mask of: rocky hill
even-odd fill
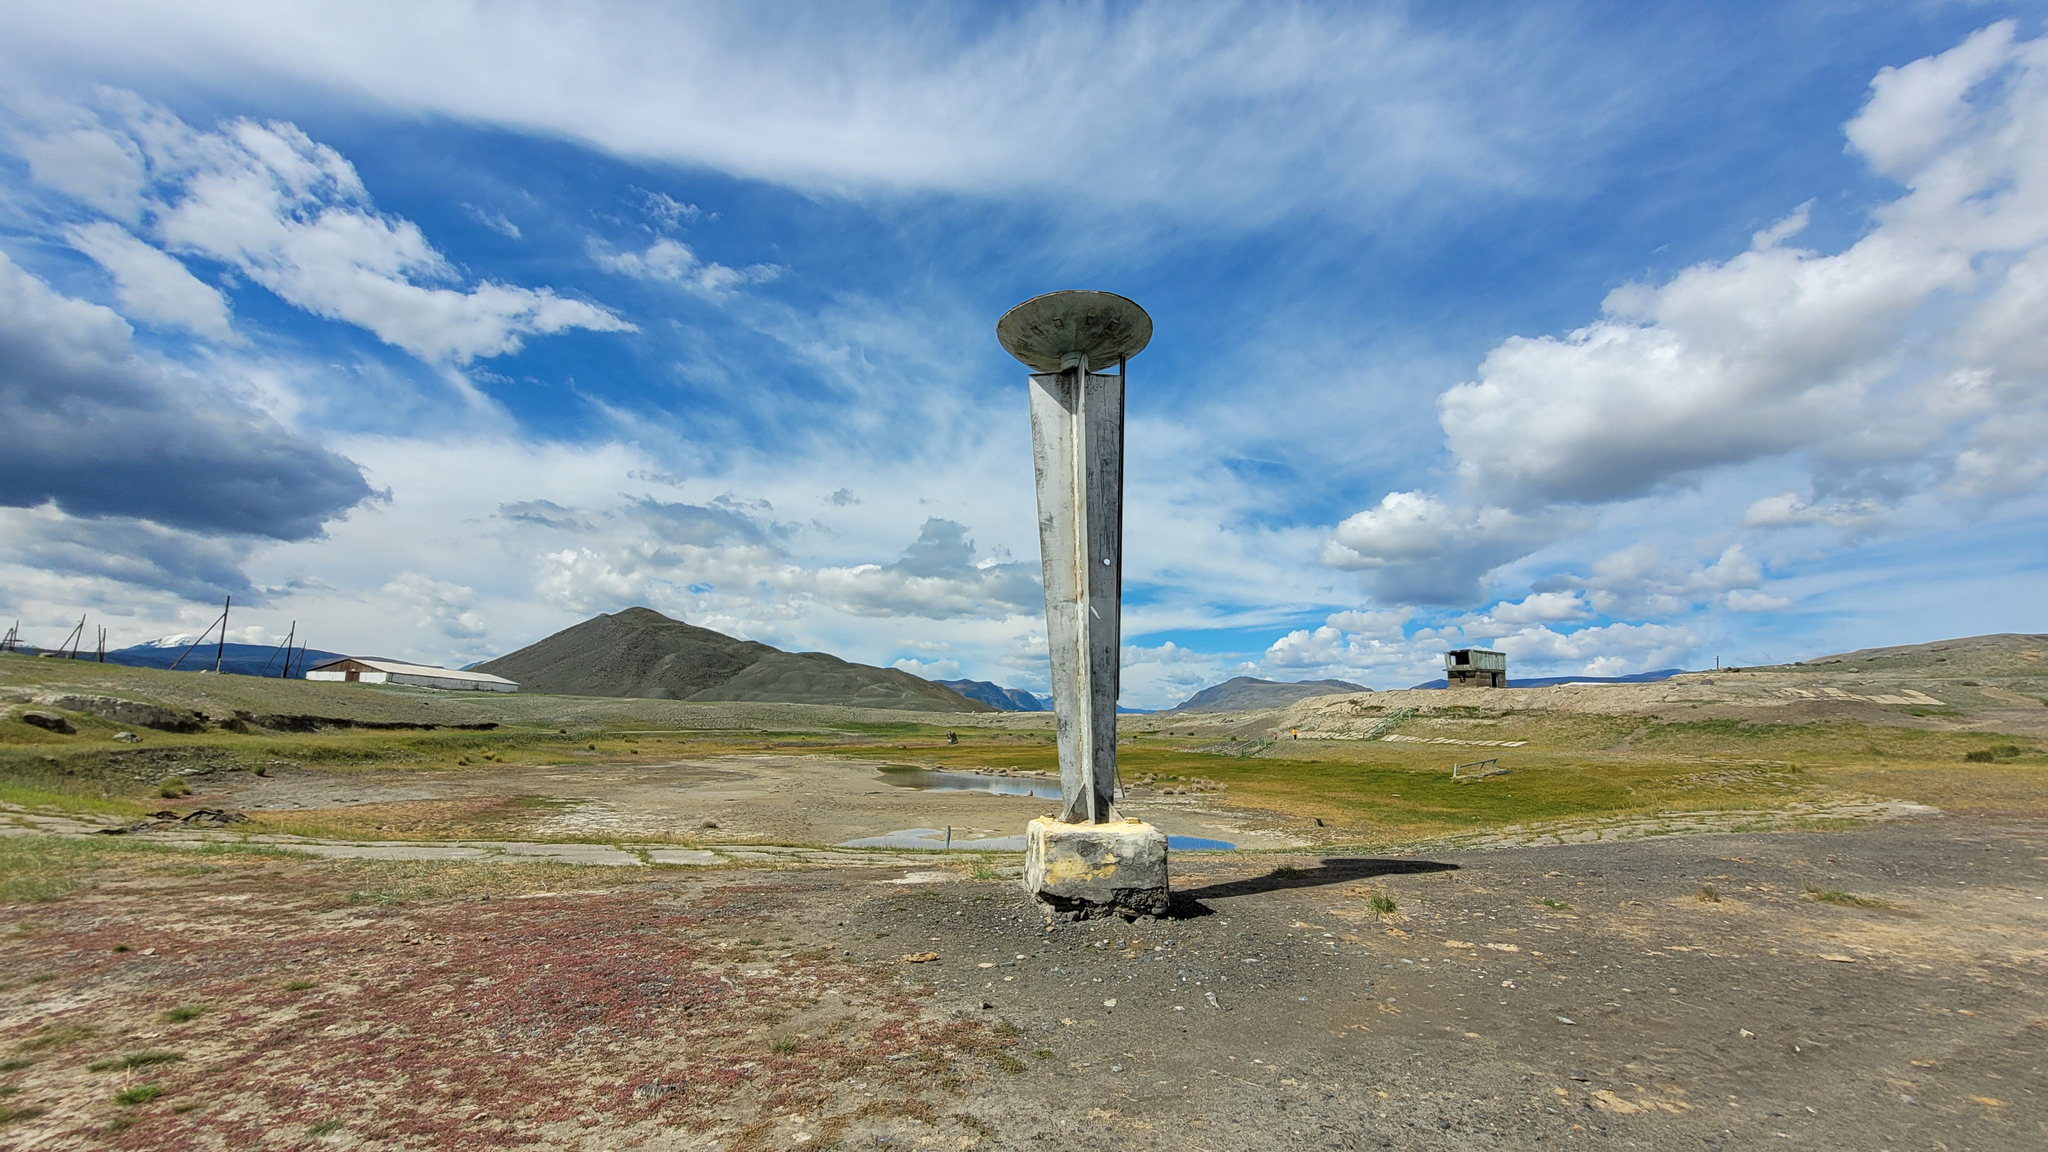
[[[902,671],[855,664],[824,653],[792,653],[678,621],[646,607],[637,607],[601,615],[474,668],[516,681],[523,691],[569,695],[705,701],[746,701],[827,704],[942,712],[989,712],[993,707]]]
[[[1197,712],[1222,712],[1284,707],[1306,698],[1371,691],[1363,686],[1335,679],[1293,683],[1277,682],[1248,677],[1237,677],[1221,684],[1205,688],[1171,710],[1176,713]]]
[[[1052,710],[1049,699],[1023,690],[1004,687],[991,682],[960,679],[934,682],[952,689],[971,699],[978,700],[1002,711],[1039,712]]]

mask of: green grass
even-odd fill
[[[318,986],[318,981],[300,979],[287,982],[283,987],[284,991],[292,992],[308,990]]]
[[[338,1131],[343,1127],[342,1122],[338,1119],[328,1119],[314,1123],[307,1128],[307,1135],[315,1137],[322,1137]]]
[[[129,1107],[147,1103],[163,1095],[164,1089],[158,1084],[145,1084],[126,1089],[116,1093],[114,1097],[115,1103],[125,1107]]]
[[[1834,889],[1810,886],[1805,889],[1805,894],[1808,898],[1819,902],[1848,907],[1877,908],[1888,908],[1893,906],[1890,902],[1879,898],[1861,896]]]
[[[0,1104],[0,1127],[19,1121],[36,1118],[48,1111],[43,1107],[31,1105],[14,1105]]]
[[[183,1005],[173,1008],[163,1013],[161,1018],[168,1023],[179,1023],[186,1022],[204,1015],[209,1010],[207,1006],[198,1005]]]
[[[58,901],[90,888],[104,872],[121,867],[141,867],[147,871],[169,873],[191,867],[196,859],[249,858],[297,855],[288,849],[215,842],[181,844],[107,837],[77,838],[52,835],[0,836],[0,904]]]
[[[1382,892],[1374,892],[1367,900],[1367,905],[1370,911],[1377,917],[1385,917],[1395,914],[1399,909],[1399,905],[1395,898],[1389,894]]]
[[[18,1052],[39,1052],[58,1049],[97,1034],[97,1029],[91,1026],[70,1022],[45,1024],[15,1046]]]
[[[788,1055],[793,1054],[799,1049],[799,1043],[795,1037],[783,1037],[775,1040],[770,1045],[771,1051],[779,1055]]]
[[[165,1050],[141,1050],[95,1061],[87,1065],[88,1070],[96,1072],[115,1071],[182,1061],[184,1057],[181,1053]]]

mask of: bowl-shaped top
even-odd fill
[[[1085,355],[1093,369],[1136,355],[1148,344],[1152,334],[1152,319],[1137,303],[1119,295],[1101,291],[1069,290],[1039,295],[1013,307],[998,321],[997,336],[1003,347],[1017,359],[1037,372],[1058,372],[1072,355]]]

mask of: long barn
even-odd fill
[[[387,660],[346,657],[316,666],[305,673],[306,680],[381,683],[459,691],[517,692],[519,685],[507,679],[486,673],[411,664]]]

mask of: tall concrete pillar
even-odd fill
[[[1077,917],[1111,912],[1156,915],[1167,910],[1166,838],[1146,823],[1121,819],[1114,806],[1116,775],[1116,705],[1119,696],[1124,395],[1127,361],[1150,341],[1151,319],[1135,302],[1110,293],[1067,290],[1033,298],[1011,309],[998,324],[998,340],[1030,369],[1030,406],[1048,637],[1063,803],[1058,816],[1033,821],[1027,836],[1026,884],[1048,910]]]

